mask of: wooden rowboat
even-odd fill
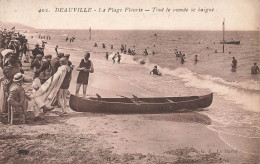
[[[193,109],[205,108],[210,106],[212,102],[213,98],[213,93],[202,96],[178,97],[169,97],[147,98],[129,98],[125,97],[121,98],[100,98],[102,97],[96,98],[86,98],[78,97],[71,94],[69,103],[72,110],[79,112],[84,112],[107,113],[168,113],[175,112],[182,109],[195,110]]]

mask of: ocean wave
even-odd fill
[[[163,75],[168,75],[180,78],[184,81],[186,86],[191,87],[202,89],[208,89],[212,92],[214,92],[222,96],[224,99],[233,101],[237,104],[243,105],[244,109],[256,112],[260,112],[259,108],[260,104],[260,97],[259,93],[260,89],[259,81],[250,80],[242,82],[232,81],[234,82],[229,82],[219,77],[214,77],[210,75],[206,75],[200,74],[193,72],[187,68],[183,67],[179,67],[173,70],[169,68],[165,68],[158,66],[157,67]],[[143,66],[150,70],[157,64],[151,62],[147,59],[142,58],[134,60],[133,56],[128,56],[125,61],[131,63],[139,64],[141,60],[145,60],[145,65]]]
[[[225,99],[234,101],[235,103],[240,104],[244,106],[246,110],[252,111],[259,112],[260,100],[259,91],[259,87],[257,83],[252,83],[252,81],[240,82],[228,82],[218,77],[213,77],[209,75],[204,75],[195,73],[186,68],[178,68],[174,70],[165,69],[165,72],[163,68],[163,72],[168,74],[182,78],[183,81],[185,81],[185,85],[192,87],[194,87],[204,89],[208,89],[213,92],[217,93],[225,98]]]

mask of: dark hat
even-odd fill
[[[36,44],[35,47],[39,47],[39,44]]]
[[[64,57],[70,57],[70,54],[65,54]]]
[[[64,53],[58,53],[58,57],[64,57]]]
[[[52,55],[48,54],[49,55],[45,55],[46,60],[48,58],[52,58]]]
[[[66,65],[68,61],[69,60],[65,57],[63,57],[59,59],[59,61],[62,65]]]
[[[14,76],[13,81],[18,82],[16,81],[21,81],[25,76],[25,75],[19,72],[20,73],[16,73]]]

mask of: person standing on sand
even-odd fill
[[[23,117],[23,121],[25,121],[25,113],[28,107],[28,101],[26,97],[24,88],[22,86],[22,80],[24,79],[24,75],[22,73],[18,73],[14,75],[13,82],[10,87],[9,90],[9,95],[7,100],[8,104],[16,109]]]
[[[36,49],[32,50],[32,59],[33,57],[32,62],[33,62],[36,57],[36,55],[41,54],[43,56],[44,56],[44,52],[42,48],[39,47],[39,44],[37,44],[36,43],[35,48]]]
[[[36,58],[31,64],[30,68],[33,69],[34,69],[34,75],[33,79],[37,77],[39,77],[40,72],[40,68],[41,68],[43,63],[42,59],[42,55],[40,54],[39,53],[36,57]]]
[[[84,59],[82,59],[77,69],[75,70],[80,71],[78,75],[76,87],[76,91],[75,95],[77,96],[79,95],[79,91],[82,84],[83,84],[83,97],[86,97],[86,93],[88,82],[89,77],[89,73],[93,73],[94,71],[93,64],[90,59],[89,61],[90,55],[90,53],[86,53],[84,57]]]
[[[67,94],[68,90],[71,80],[72,70],[71,68],[68,68],[68,70],[61,85],[60,89],[58,93],[58,98],[57,96],[58,101],[61,106],[62,110],[63,113],[60,115],[64,115],[68,113],[66,112],[67,100]],[[63,65],[67,65],[69,67],[68,64],[68,59],[66,57],[62,57],[59,61],[61,66]]]
[[[64,53],[61,53],[57,54],[57,57],[52,59],[51,62],[52,71],[52,75],[56,73],[60,65],[59,63],[59,59],[63,57],[64,57]]]
[[[41,84],[42,84],[50,78],[52,74],[52,68],[51,63],[52,55],[46,55],[45,58],[47,61],[44,61],[42,65],[42,66],[39,71],[40,73],[39,78],[41,82]]]

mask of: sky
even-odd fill
[[[260,0],[108,0],[54,0],[0,0],[0,21],[5,22],[10,22],[19,23],[40,29],[87,29],[90,27],[93,29],[119,29],[126,30],[130,29],[151,30],[222,30],[223,19],[225,18],[225,30],[259,30],[260,22],[260,13],[259,11],[260,5]],[[92,8],[92,12],[54,12],[61,8],[84,8]],[[127,7],[134,9],[143,9],[143,12],[124,12]],[[119,13],[108,11],[109,8],[122,9]],[[173,11],[173,9],[185,9],[185,8],[189,10],[186,12],[181,12]],[[161,12],[157,11],[153,12],[154,7],[164,10]],[[199,9],[212,9],[209,12],[199,11]],[[104,8],[107,12],[99,12],[99,10],[103,11]],[[39,12],[40,8],[44,10],[44,12]],[[170,11],[166,12],[167,7]],[[192,13],[191,9],[194,9]]]

